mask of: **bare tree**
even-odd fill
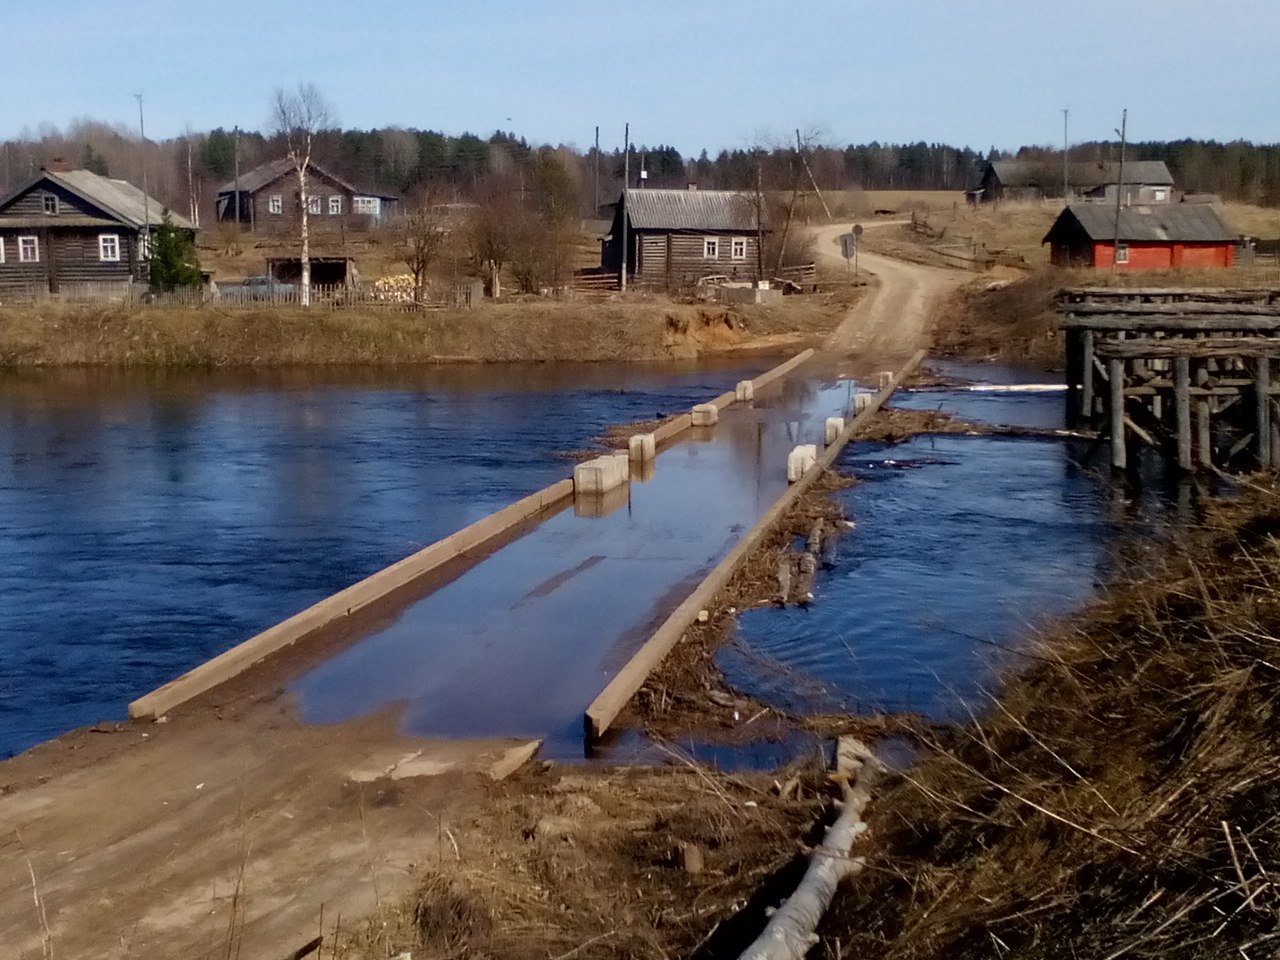
[[[333,119],[330,107],[314,84],[301,82],[293,93],[278,87],[275,93],[273,109],[273,120],[276,131],[284,137],[289,159],[297,175],[300,220],[301,268],[300,301],[304,307],[311,304],[311,273],[310,269],[308,172],[315,135],[332,124]]]
[[[423,302],[428,270],[447,238],[445,217],[440,206],[434,203],[432,195],[427,192],[405,218],[399,231],[398,241],[399,255],[408,268],[413,278],[414,298],[415,303]]]

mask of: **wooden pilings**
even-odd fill
[[[1069,423],[1096,423],[1109,432],[1112,466],[1118,470],[1134,469],[1140,445],[1159,448],[1180,469],[1240,466],[1239,457],[1265,468],[1280,467],[1280,391],[1272,382],[1272,360],[1280,357],[1280,290],[1209,291],[1107,288],[1063,291]]]

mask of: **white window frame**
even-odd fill
[[[343,200],[342,195],[330,195],[328,198],[328,214],[334,216],[342,214]]]
[[[1163,188],[1155,188],[1153,191],[1153,199],[1156,201],[1165,201],[1167,198],[1167,191]]]
[[[18,263],[40,263],[39,237],[32,235],[18,237]]]
[[[713,237],[704,237],[704,245],[703,258],[707,260],[717,260],[719,256],[719,238]]]
[[[283,212],[283,196],[279,194],[274,194],[268,196],[268,213],[274,215],[281,215]]]
[[[60,211],[60,204],[57,195],[45,192],[42,196],[42,207],[44,214],[52,216],[57,216]]]
[[[379,203],[378,198],[369,196],[355,196],[353,199],[353,213],[372,216],[377,216]]]
[[[120,262],[121,258],[120,243],[120,236],[116,234],[100,234],[98,238],[99,252],[99,262]]]
[[[1114,262],[1117,264],[1125,264],[1129,263],[1130,255],[1130,245],[1125,243],[1120,243],[1115,247]]]
[[[745,261],[747,257],[747,239],[743,237],[735,237],[730,240],[731,254],[731,259],[735,261]]]
[[[322,197],[319,195],[308,195],[307,200],[307,211],[309,215],[314,216],[322,215]]]
[[[0,266],[6,263],[6,238],[0,235]]]

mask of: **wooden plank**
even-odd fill
[[[1116,359],[1110,359],[1108,365],[1109,370],[1112,467],[1118,470],[1124,470],[1127,466],[1127,459],[1125,429],[1124,372],[1123,361]]]
[[[1098,356],[1108,359],[1172,359],[1180,356],[1222,359],[1265,356],[1270,357],[1280,356],[1280,338],[1256,337],[1156,338],[1136,337],[1122,340],[1102,340],[1095,345]]]
[[[1270,402],[1269,397],[1271,361],[1265,357],[1259,357],[1256,362],[1256,391],[1255,406],[1258,463],[1264,469],[1269,468],[1272,460],[1271,441]]]
[[[1090,420],[1094,417],[1095,397],[1095,369],[1096,363],[1094,347],[1094,332],[1090,330],[1085,330],[1082,335],[1082,343],[1083,377],[1081,407],[1085,418]]]
[[[1141,318],[1148,317],[1250,316],[1268,318],[1280,318],[1280,304],[1224,303],[1187,301],[1160,303],[1122,302],[1070,304],[1067,311],[1074,317],[1108,316]]]
[[[1268,302],[1275,297],[1277,291],[1267,288],[1211,288],[1135,287],[1128,288],[1114,287],[1086,287],[1082,288],[1067,288],[1060,291],[1059,298],[1072,303],[1077,298],[1116,300],[1155,298],[1169,299],[1180,298],[1198,301],[1227,303],[1260,301]]]
[[[1167,331],[1172,332],[1271,331],[1280,330],[1280,314],[1265,316],[1235,314],[1208,316],[1198,316],[1186,314],[1157,317],[1134,317],[1118,315],[1113,312],[1095,316],[1079,316],[1073,312],[1060,321],[1060,328],[1066,330],[1079,329],[1084,330],[1154,332]]]
[[[1197,447],[1200,464],[1205,467],[1212,467],[1211,422],[1211,410],[1210,401],[1206,398],[1196,402],[1196,419]],[[1209,378],[1208,371],[1202,368],[1197,370],[1195,379],[1197,384],[1203,387]]]
[[[1190,379],[1190,359],[1186,357],[1175,358],[1175,414],[1178,466],[1184,471],[1190,471],[1192,467]]]

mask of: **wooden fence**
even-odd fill
[[[43,283],[0,290],[0,303],[124,304],[140,307],[198,307],[208,305],[224,309],[267,309],[300,305],[301,291],[296,285],[280,284],[259,288],[249,288],[233,284],[224,289],[202,286],[181,288],[163,292],[153,291],[143,283],[62,283],[55,294]],[[415,301],[412,292],[340,285],[311,285],[312,308],[329,309],[373,309],[408,312],[425,309],[470,308],[483,298],[483,287],[479,281],[429,288],[422,301]]]

